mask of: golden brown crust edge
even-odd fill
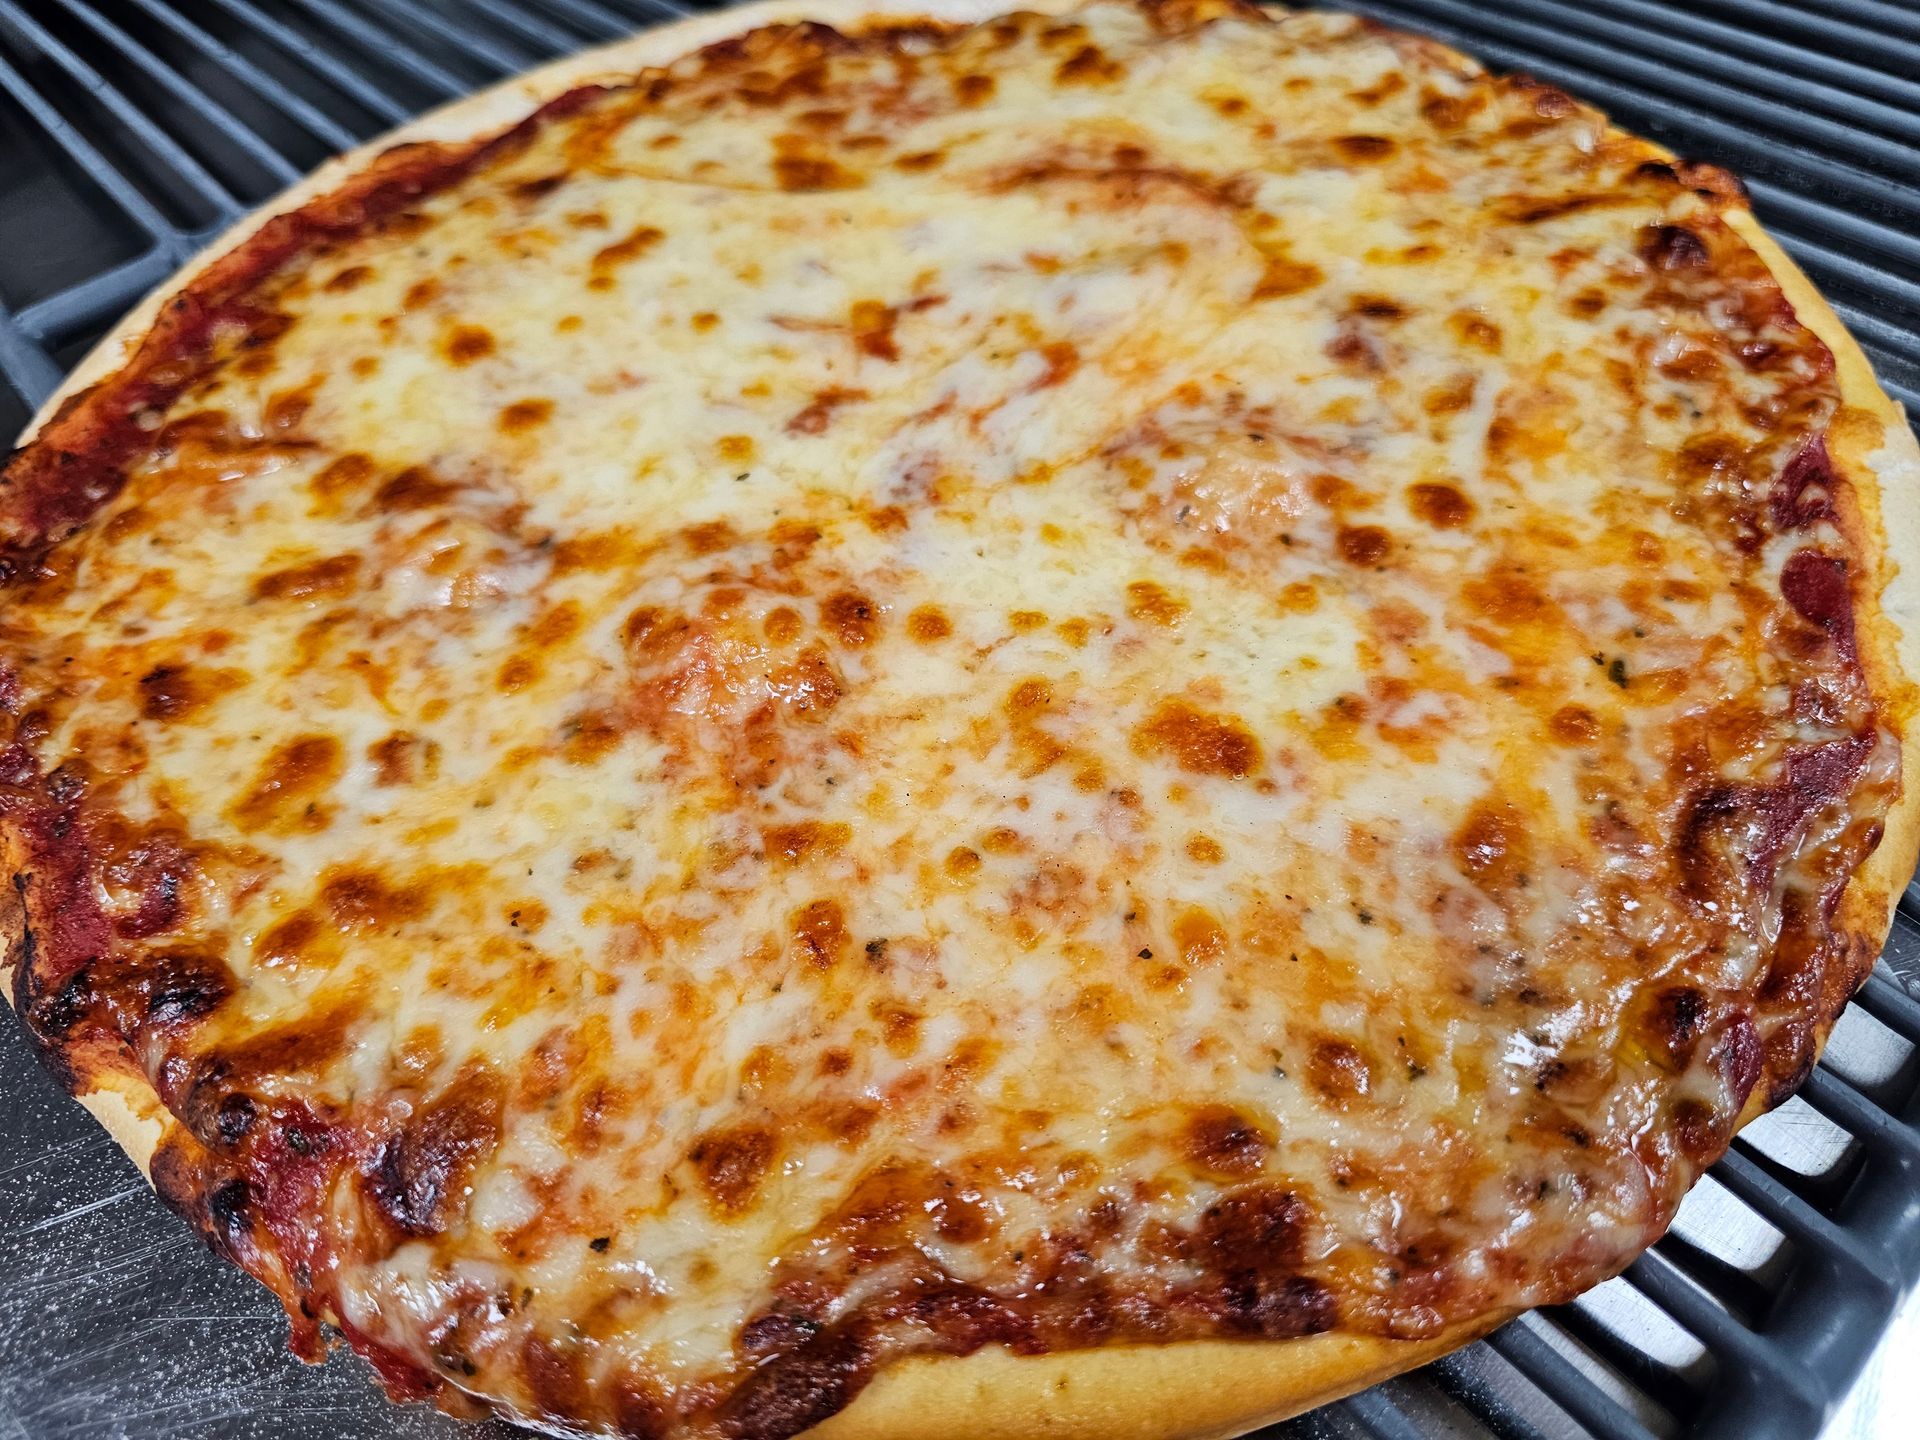
[[[1916,709],[1916,679],[1920,677],[1920,450],[1902,409],[1883,392],[1861,347],[1801,270],[1746,209],[1731,209],[1723,217],[1764,260],[1803,323],[1825,343],[1834,356],[1843,406],[1827,433],[1829,454],[1836,472],[1848,482],[1842,519],[1868,572],[1856,580],[1855,599],[1861,658],[1872,688],[1888,708],[1887,723],[1903,735],[1902,792],[1886,819],[1883,841],[1854,875],[1843,898],[1841,920],[1856,930],[1884,940],[1895,905],[1920,857],[1920,741],[1907,734]],[[1824,1017],[1823,1034],[1837,1016]]]
[[[1285,1342],[1208,1340],[1019,1357],[995,1348],[964,1356],[915,1356],[884,1369],[848,1408],[807,1433],[822,1440],[1203,1440],[1236,1435],[1324,1404],[1456,1349],[1511,1318],[1503,1312],[1416,1342],[1334,1333]],[[1080,0],[928,0],[894,9],[863,0],[758,0],[737,9],[697,16],[562,60],[443,108],[328,163],[221,237],[116,325],[47,401],[19,442],[25,444],[74,395],[117,370],[152,325],[165,299],[266,221],[329,191],[392,145],[429,140],[464,140],[504,128],[543,102],[597,76],[658,64],[765,24],[811,19],[841,26],[922,19],[969,22],[1015,8],[1055,14],[1075,8]],[[1830,456],[1857,499],[1849,528],[1869,568],[1855,589],[1862,657],[1875,692],[1889,698],[1891,724],[1903,732],[1914,711],[1915,676],[1920,676],[1920,452],[1899,408],[1882,392],[1863,353],[1809,281],[1743,208],[1733,207],[1723,217],[1765,261],[1798,315],[1834,354],[1843,408],[1829,436]],[[1883,842],[1855,876],[1842,901],[1841,921],[1854,931],[1880,939],[1920,850],[1920,746],[1907,745],[1903,758],[1903,794],[1888,817]],[[143,1171],[174,1120],[143,1080],[108,1070],[79,1099]],[[1768,1108],[1762,1086],[1739,1118],[1743,1125]],[[0,990],[12,998],[12,973],[0,965]],[[1822,1045],[1838,1014],[1819,1018]]]

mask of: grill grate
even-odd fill
[[[0,0],[0,435],[11,435],[106,326],[223,228],[323,159],[424,109],[544,60],[684,12],[668,0]],[[1458,1355],[1271,1431],[1271,1439],[1730,1440],[1815,1436],[1920,1270],[1920,886],[1904,900],[1885,954],[1802,1096],[1750,1128],[1683,1207],[1673,1231],[1622,1276],[1566,1307],[1525,1317]],[[1574,0],[1358,0],[1357,9],[1452,41],[1496,66],[1524,69],[1602,105],[1624,125],[1743,172],[1763,219],[1835,303],[1896,398],[1920,413],[1920,11],[1876,0],[1617,0],[1592,10]],[[17,1043],[0,1044],[0,1153],[14,1222],[0,1226],[0,1431],[28,1436],[449,1437],[452,1421],[387,1407],[357,1367],[305,1370],[278,1350],[283,1323],[265,1294],[215,1262],[154,1205],[109,1140],[51,1087]]]

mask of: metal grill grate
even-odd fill
[[[426,108],[546,59],[683,12],[665,0],[0,0],[0,435],[13,435],[62,374],[116,317],[221,229],[325,158]],[[1920,1265],[1920,888],[1905,899],[1885,956],[1802,1096],[1751,1128],[1684,1206],[1672,1233],[1620,1278],[1566,1307],[1526,1317],[1452,1358],[1272,1431],[1273,1440],[1406,1440],[1435,1435],[1530,1440],[1812,1437],[1844,1392]],[[1627,126],[1743,172],[1763,218],[1832,299],[1897,399],[1920,412],[1920,11],[1876,0],[1617,0],[1591,10],[1573,0],[1357,0],[1369,14],[1452,40],[1497,66],[1525,69],[1600,104]],[[0,1226],[0,1434],[42,1437],[449,1437],[453,1423],[419,1410],[390,1410],[355,1366],[305,1370],[278,1350],[284,1323],[264,1293],[215,1262],[154,1204],[110,1142],[10,1043],[0,1045],[0,1183],[13,1216]]]

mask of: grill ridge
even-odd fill
[[[1886,953],[1799,1100],[1743,1133],[1666,1237],[1621,1277],[1569,1306],[1524,1317],[1458,1355],[1275,1430],[1287,1440],[1497,1435],[1504,1440],[1789,1440],[1812,1436],[1837,1403],[1920,1264],[1920,999],[1920,886],[1903,897]],[[313,158],[372,137],[417,111],[549,58],[685,12],[666,0],[0,0],[0,219],[58,186],[76,212],[112,215],[72,256],[50,253],[30,266],[0,244],[0,434],[13,434],[97,333],[235,218],[308,170]],[[1920,407],[1920,11],[1876,0],[1615,0],[1601,11],[1562,0],[1358,0],[1355,9],[1451,41],[1497,67],[1525,70],[1599,104],[1625,126],[1744,172],[1762,218],[1829,295],[1898,400]],[[76,1242],[100,1255],[88,1285],[121,1286],[151,1258],[126,1259],[116,1226],[149,1235],[197,1288],[245,1315],[249,1333],[193,1352],[216,1369],[215,1347],[277,1345],[278,1314],[248,1283],[183,1248],[99,1135],[74,1136],[70,1108],[13,1046],[0,1046],[0,1087],[20,1096],[19,1142],[104,1152],[89,1168],[101,1192],[46,1223],[86,1221]],[[168,1422],[174,1433],[222,1437],[449,1434],[448,1422],[413,1410],[390,1413],[355,1369],[279,1367],[269,1373],[185,1375]],[[0,1286],[0,1418],[14,1405],[45,1436],[148,1433],[133,1416],[152,1410],[139,1366],[72,1377],[19,1361],[14,1286]],[[1729,1216],[1764,1236],[1764,1255],[1728,1250]],[[188,196],[195,217],[170,218],[157,196]],[[19,1264],[0,1235],[0,1276]],[[254,1413],[235,1413],[236,1386]]]

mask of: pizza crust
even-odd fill
[[[1343,1397],[1459,1348],[1513,1318],[1503,1311],[1416,1341],[1332,1332],[1287,1342],[1208,1340],[1021,1356],[993,1346],[965,1356],[921,1355],[889,1365],[842,1411],[806,1433],[827,1440],[1202,1440],[1239,1435]],[[854,30],[867,23],[928,19],[968,24],[1017,8],[1051,15],[1076,9],[1080,0],[930,0],[898,10],[874,8],[873,0],[758,0],[738,8],[695,16],[557,61],[434,111],[329,162],[223,235],[118,323],[50,396],[18,443],[24,445],[72,398],[125,364],[169,297],[266,222],[330,191],[396,144],[469,140],[510,126],[543,102],[599,77],[629,74],[761,26],[810,19]],[[1901,408],[1883,393],[1857,343],[1798,267],[1741,207],[1722,216],[1761,257],[1805,324],[1834,354],[1843,407],[1829,435],[1830,458],[1859,498],[1851,529],[1875,569],[1855,593],[1879,599],[1862,617],[1862,660],[1876,691],[1890,698],[1897,729],[1913,715],[1920,665],[1920,451]],[[1884,841],[1856,873],[1842,900],[1848,926],[1882,937],[1920,851],[1920,744],[1903,751],[1903,794],[1887,817]],[[93,1088],[77,1097],[144,1172],[175,1121],[143,1079],[117,1071],[89,1076]],[[1745,1125],[1769,1107],[1765,1086],[1757,1087],[1737,1123]],[[13,1000],[12,966],[0,965],[0,985]],[[1817,1038],[1822,1047],[1838,1015],[1821,1017]]]
[[[1735,210],[1723,217],[1764,260],[1804,325],[1823,341],[1833,354],[1844,407],[1829,430],[1829,452],[1837,471],[1847,479],[1860,512],[1852,518],[1858,542],[1875,567],[1859,591],[1878,600],[1863,619],[1862,659],[1875,690],[1891,697],[1896,721],[1904,721],[1915,711],[1914,678],[1920,676],[1920,448],[1903,410],[1881,388],[1863,351],[1812,283],[1747,210]],[[1856,873],[1843,902],[1864,930],[1883,935],[1920,854],[1920,745],[1908,743],[1902,757],[1903,794],[1887,817],[1885,839]]]

